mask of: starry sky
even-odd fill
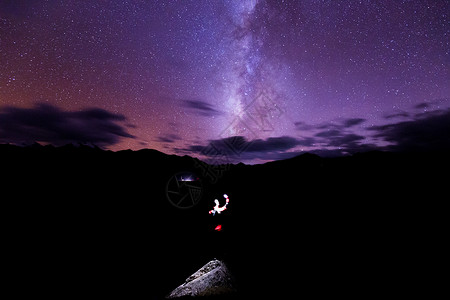
[[[35,142],[46,144],[86,143],[113,150],[152,148],[169,154],[190,155],[212,163],[235,162],[258,163],[291,157],[307,151],[328,157],[372,150],[435,150],[450,149],[450,86],[449,23],[450,5],[448,0],[349,0],[345,1],[317,0],[173,0],[169,1],[119,0],[0,0],[0,143],[25,144]]]

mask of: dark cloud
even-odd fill
[[[445,110],[441,110],[419,115],[414,120],[401,122],[374,127],[369,129],[375,131],[375,137],[381,138],[392,144],[385,149],[395,151],[427,151],[450,150],[450,109]]]
[[[179,140],[181,140],[181,137],[177,135],[172,133],[167,133],[169,134],[165,134],[158,137],[157,140],[160,142],[169,143],[173,143]]]
[[[244,161],[253,161],[257,160],[264,161],[277,160],[291,158],[306,152],[313,153],[325,157],[331,157],[340,156],[379,149],[376,145],[372,144],[362,143],[365,137],[357,134],[347,133],[343,130],[332,130],[315,137],[311,137],[297,138],[289,136],[273,137],[265,139],[260,139],[248,140],[242,136],[234,136],[226,138],[213,140],[209,141],[206,145],[197,144],[184,148],[177,148],[177,154],[200,155],[206,162],[214,164],[234,163]],[[301,147],[314,147],[314,149],[308,150],[302,150]]]
[[[324,130],[339,130],[353,127],[362,123],[366,121],[366,119],[362,118],[349,118],[343,120],[338,123],[331,122],[314,125],[311,125],[301,121],[295,122],[294,124],[297,130],[307,131]]]
[[[360,118],[351,118],[344,120],[342,123],[345,128],[347,128],[355,126],[360,124],[366,121],[366,119]]]
[[[259,139],[253,140],[247,150],[249,152],[264,152],[285,151],[291,149],[298,145],[299,141],[293,137],[285,136],[280,137],[271,137],[265,140]]]
[[[330,129],[332,130],[327,130],[319,132],[320,133],[315,134],[316,137],[320,137],[325,138],[334,137],[342,135],[342,134],[341,130],[335,129]]]
[[[310,137],[303,137],[305,138],[297,139],[297,145],[300,146],[305,146],[309,147],[315,145],[313,144],[317,143],[317,139]]]
[[[399,118],[404,117],[408,117],[410,116],[409,113],[405,112],[398,112],[400,113],[390,114],[385,116],[384,118],[387,119]]]
[[[309,131],[310,130],[315,129],[315,127],[304,122],[300,121],[296,122],[294,124],[297,130],[305,131]]]
[[[306,146],[314,146],[315,148],[309,152],[323,156],[338,156],[367,151],[376,149],[376,146],[372,144],[363,143],[366,137],[355,133],[355,126],[359,125],[367,121],[363,118],[347,118],[332,122],[327,122],[314,125],[310,125],[303,122],[295,122],[294,124],[297,130],[308,131],[313,137],[309,138],[310,143],[301,145]]]
[[[425,102],[421,103],[420,103],[414,106],[415,109],[425,109],[430,107],[430,104]]]
[[[321,124],[315,125],[315,129],[318,130],[323,130],[340,129],[341,127],[341,126],[334,123],[323,123]]]
[[[336,157],[343,156],[351,154],[366,152],[376,150],[380,150],[380,148],[373,144],[367,143],[361,143],[351,142],[353,143],[348,143],[340,147],[335,147],[327,148],[327,147],[315,149],[307,152],[318,155],[322,157]]]
[[[363,123],[366,119],[359,118],[347,119],[338,123],[329,123],[311,126],[302,122],[295,123],[297,128],[309,129],[312,136],[299,138],[290,136],[272,137],[265,139],[248,140],[242,136],[235,136],[210,141],[206,144],[196,144],[183,149],[179,149],[179,153],[199,155],[211,163],[222,163],[259,160],[263,161],[289,158],[304,153],[301,147],[313,147],[305,151],[326,157],[334,157],[375,150],[402,151],[420,150],[424,151],[437,150],[450,150],[450,109],[432,111],[415,115],[413,120],[366,128],[370,134],[366,136],[358,134],[352,128]],[[382,147],[383,142],[391,145]],[[377,145],[369,141],[377,140]]]
[[[178,153],[200,155],[206,157],[205,160],[211,163],[232,163],[242,161],[249,161],[257,159],[264,160],[275,160],[291,158],[302,153],[294,148],[298,146],[311,146],[315,143],[315,139],[310,137],[304,138],[295,138],[290,136],[272,137],[265,139],[260,139],[248,140],[242,136],[233,136],[227,138],[212,140],[206,145],[192,145],[184,149],[178,149]]]
[[[135,137],[128,133],[123,126],[117,123],[126,121],[126,117],[120,114],[115,114],[99,108],[93,108],[76,111],[63,111],[54,106],[46,104],[37,104],[31,108],[21,108],[8,106],[0,109],[0,142],[5,143],[22,143],[43,142],[50,143],[54,145],[62,145],[70,143],[87,143],[94,144],[101,147],[113,145],[119,142],[122,137],[133,138]]]
[[[412,109],[418,110],[429,111],[438,110],[442,107],[448,107],[448,103],[450,100],[450,98],[443,97],[443,98],[430,99],[419,103],[414,105]]]
[[[249,141],[244,136],[233,136],[227,138],[212,140],[206,145],[192,145],[183,150],[195,154],[199,154],[207,157],[233,161],[236,159],[243,160],[248,160],[257,158],[266,159],[268,158],[266,157],[285,156],[288,151],[299,145],[312,143],[311,138],[303,139],[298,139],[289,136],[273,137],[265,139],[257,139]]]
[[[363,136],[358,135],[350,133],[351,134],[345,134],[331,137],[328,141],[327,146],[332,147],[343,147],[347,149],[351,148],[353,149],[358,148],[358,146],[357,142],[365,139],[365,137]]]
[[[210,104],[206,102],[199,100],[183,100],[183,106],[189,109],[195,114],[202,116],[209,117],[218,115],[222,114],[221,112],[217,110]]]
[[[437,110],[428,110],[430,111],[425,110],[424,112],[420,112],[413,115],[412,118],[414,120],[420,120],[429,118],[434,116],[438,116],[445,112],[444,111],[439,109]]]
[[[350,132],[344,129],[332,129],[319,132],[315,135],[318,139],[315,140],[316,144],[320,144],[325,149],[317,149],[322,152],[326,150],[337,148],[341,154],[345,154],[366,151],[369,145],[361,143],[366,137]],[[374,148],[371,145],[370,148]]]
[[[297,138],[289,136],[273,137],[265,139],[260,139],[248,140],[242,136],[234,136],[210,141],[205,145],[196,144],[183,149],[178,149],[178,153],[193,155],[201,155],[211,162],[216,163],[224,163],[240,161],[247,161],[256,159],[265,160],[274,160],[290,158],[305,152],[314,153],[323,156],[339,156],[379,149],[373,144],[363,143],[366,137],[343,130],[333,129],[317,133],[314,137],[307,137]],[[299,150],[303,147],[314,147],[314,149],[306,150]]]

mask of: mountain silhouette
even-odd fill
[[[124,151],[113,152],[86,145],[55,147],[36,144],[28,147],[0,145],[3,178],[1,198],[5,224],[4,247],[8,264],[7,271],[9,284],[19,295],[28,293],[53,297],[80,295],[148,296],[152,299],[162,299],[199,268],[215,258],[225,261],[235,279],[239,297],[245,299],[271,295],[278,298],[316,295],[383,295],[393,288],[417,292],[424,287],[425,258],[438,243],[438,232],[432,203],[440,198],[446,179],[441,173],[450,166],[448,153],[400,153],[378,152],[359,153],[348,157],[324,158],[311,154],[304,154],[290,159],[257,165],[235,165],[211,166],[195,158],[170,155],[154,150]],[[215,216],[208,214],[214,205],[214,198],[223,201],[223,193],[229,196],[230,204],[226,211]],[[197,183],[181,180],[180,172],[196,175]],[[173,189],[168,183],[172,180],[184,189]],[[192,207],[181,207],[185,198],[192,202]],[[219,224],[223,226],[220,232],[213,229]],[[181,196],[171,203],[171,195]]]

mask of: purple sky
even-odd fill
[[[17,0],[0,2],[0,142],[22,144],[36,141],[58,145],[73,142],[92,143],[111,150],[151,148],[172,154],[195,156],[212,162],[239,161],[254,163],[290,157],[306,151],[331,156],[370,150],[432,150],[449,148],[450,114],[449,2],[445,0],[401,1],[319,1],[245,0],[201,1],[120,1]]]

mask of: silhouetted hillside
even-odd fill
[[[327,158],[306,154],[287,160],[249,166],[245,165],[209,166],[193,158],[167,155],[154,150],[112,152],[86,146],[35,146],[28,147],[0,145],[3,178],[1,198],[5,224],[9,284],[17,287],[16,292],[58,297],[71,295],[126,296],[148,295],[152,299],[161,299],[191,274],[214,257],[225,260],[236,278],[242,298],[272,295],[297,297],[301,295],[385,295],[389,289],[417,291],[424,285],[418,285],[426,268],[423,259],[430,247],[437,246],[433,220],[433,201],[438,200],[448,178],[441,173],[449,168],[448,153],[394,153],[374,152],[358,154],[350,157]],[[179,208],[186,203],[181,197],[171,204],[170,195],[177,195],[178,191],[169,191],[171,182],[180,172],[197,174],[202,185],[201,194],[193,207]],[[208,212],[225,192],[231,198],[229,209],[222,214],[213,217]],[[177,181],[191,192],[197,191],[189,182]],[[220,232],[213,229],[218,223],[224,226]]]

